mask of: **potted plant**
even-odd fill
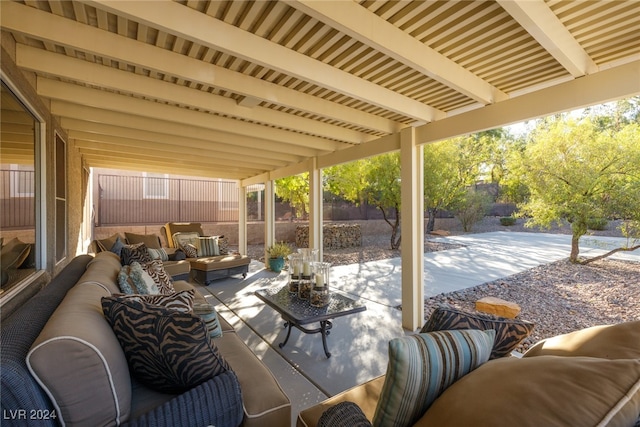
[[[281,272],[285,262],[285,257],[291,253],[292,251],[291,247],[285,242],[278,242],[267,248],[267,252],[269,257],[268,263],[269,265],[269,269],[277,273]]]

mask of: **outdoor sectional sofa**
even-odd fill
[[[187,280],[191,277],[199,283],[204,285],[208,285],[215,280],[238,275],[246,277],[251,260],[248,256],[237,253],[231,253],[227,250],[228,246],[228,239],[224,236],[218,236],[220,251],[220,255],[212,256],[194,256],[190,257],[181,250],[174,242],[174,233],[191,233],[198,236],[204,237],[201,223],[167,223],[160,229],[168,246],[163,246],[160,236],[153,234],[138,234],[127,232],[123,235],[117,233],[107,238],[95,240],[92,244],[90,252],[115,251],[117,247],[123,244],[131,245],[144,244],[148,249],[157,250],[161,249],[167,254],[168,259],[163,261],[165,269],[174,280]]]
[[[218,236],[220,243],[220,255],[216,256],[206,256],[194,258],[186,258],[190,263],[192,275],[197,282],[205,285],[209,285],[214,280],[235,275],[239,275],[246,276],[251,259],[248,256],[237,253],[231,253],[221,248],[228,247],[228,239],[223,236]],[[164,225],[161,230],[169,248],[173,250],[179,249],[174,237],[177,233],[193,233],[198,236],[204,237],[204,233],[200,223],[183,223],[171,222]]]
[[[640,427],[640,320],[612,325],[592,327],[540,341],[521,357],[507,356],[487,360],[488,354],[483,358],[468,343],[493,330],[436,331],[397,338],[390,343],[390,359],[386,374],[330,398],[301,412],[297,419],[297,427],[322,427],[413,426],[429,427],[497,426],[612,427]],[[447,336],[453,333],[470,334],[458,341]],[[447,355],[439,360],[436,354]]]
[[[44,288],[2,322],[0,334],[2,364],[1,377],[3,425],[31,426],[84,425],[173,426],[283,426],[291,424],[291,403],[271,373],[251,351],[223,318],[219,317],[222,336],[210,340],[230,369],[187,390],[175,393],[162,392],[141,383],[132,372],[116,334],[103,313],[104,300],[119,292],[117,277],[121,268],[119,259],[110,252],[102,252],[95,256],[83,255],[76,257]],[[174,281],[175,290],[194,294],[197,302],[205,299],[186,281]],[[184,335],[180,339],[193,340],[195,335]],[[162,341],[157,350],[170,344]]]

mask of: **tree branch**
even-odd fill
[[[633,251],[639,248],[640,248],[640,244],[630,247],[623,247],[614,249],[604,254],[591,258],[585,260],[580,262],[583,265],[585,265],[596,261],[607,257],[617,252],[624,251]]]

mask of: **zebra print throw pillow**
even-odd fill
[[[186,255],[187,258],[197,258],[198,256],[198,252],[196,246],[190,243],[186,243],[179,247]]]
[[[152,295],[142,295],[138,294],[126,295],[116,295],[123,300],[123,298],[146,303],[160,306],[165,308],[179,311],[183,313],[191,313],[194,309],[194,302],[195,290],[186,290],[167,295],[158,294]]]
[[[170,309],[129,298],[120,298],[116,296],[102,297],[102,309],[122,348],[133,375],[140,381],[149,387],[161,392],[177,394],[188,390],[230,369],[228,363],[223,359],[209,335],[204,321],[195,315]]]
[[[229,243],[228,238],[223,235],[218,237],[218,241],[219,253],[221,255],[226,255],[229,253],[228,249]]]
[[[470,313],[456,309],[447,305],[441,305],[435,309],[428,320],[419,332],[423,333],[435,331],[469,329],[487,330],[492,329],[496,331],[496,335],[490,359],[494,359],[508,355],[516,348],[521,341],[530,335],[534,328],[534,324],[526,321],[521,320],[504,318],[487,314],[475,313]]]
[[[136,244],[128,245],[124,245],[121,250],[121,255],[122,265],[129,265],[133,262],[137,262],[141,264],[146,263],[152,260],[150,256],[147,248],[144,243],[138,243]]]
[[[164,266],[160,260],[154,260],[140,265],[147,272],[157,285],[159,290],[159,294],[168,295],[175,293],[175,289],[173,285],[172,280],[168,273],[165,271]]]

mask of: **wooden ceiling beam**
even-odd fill
[[[218,161],[201,157],[196,154],[181,156],[178,160],[177,158],[169,159],[161,152],[140,150],[138,147],[124,147],[119,145],[99,144],[113,149],[106,152],[104,147],[94,146],[90,146],[81,143],[77,145],[79,152],[87,155],[98,156],[106,156],[114,159],[118,161],[122,159],[130,160],[135,163],[163,165],[166,171],[171,171],[173,165],[192,167],[195,169],[206,169],[208,168],[228,171],[228,165]],[[233,172],[248,175],[252,175],[264,172],[264,169],[254,168],[247,168],[234,164]]]
[[[356,144],[376,138],[369,135],[319,121],[296,116],[271,109],[259,107],[249,108],[238,105],[235,100],[195,89],[112,68],[23,45],[18,44],[16,48],[16,62],[18,66],[39,73],[77,81],[82,83],[158,100],[180,104],[203,110],[282,128],[335,140]]]
[[[181,165],[177,164],[168,169],[166,164],[160,164],[152,162],[138,162],[125,159],[117,159],[106,156],[89,154],[83,154],[83,157],[89,167],[95,167],[122,170],[127,170],[139,172],[141,171],[166,174],[192,176],[236,180],[238,174],[230,174],[215,168],[207,168],[203,169],[190,167],[187,165]]]
[[[407,66],[447,86],[452,88],[484,105],[507,99],[509,96],[482,79],[392,24],[353,1],[333,2],[326,2],[311,0],[290,0],[285,2],[300,11],[377,50]]]
[[[392,133],[398,131],[404,126],[400,123],[372,114],[326,100],[256,78],[158,47],[142,43],[77,22],[13,2],[4,2],[0,21],[3,28],[38,39],[73,48],[91,57],[98,56],[115,60],[160,73],[245,96],[251,96],[271,103],[347,123],[359,127],[385,133]]]
[[[346,95],[414,119],[429,122],[447,116],[444,112],[355,76],[263,38],[238,28],[175,2],[157,2],[152,9],[144,2],[114,2],[102,0],[92,0],[87,2],[95,7],[127,18],[210,48],[250,61],[308,82],[316,84]]]
[[[597,65],[543,0],[514,1],[510,0],[497,0],[502,7],[508,13],[575,78],[599,71]]]
[[[223,153],[230,153],[247,155],[249,149],[255,157],[287,162],[298,162],[304,157],[315,155],[316,151],[311,149],[290,147],[288,151],[282,150],[283,145],[276,142],[245,137],[209,129],[196,128],[192,126],[117,112],[102,110],[95,108],[55,100],[51,102],[52,114],[61,117],[62,128],[79,130],[93,133],[125,137],[147,141],[167,143],[194,149],[203,148],[216,150]]]
[[[230,154],[210,149],[200,147],[185,154],[185,146],[182,139],[180,145],[155,142],[117,136],[93,133],[84,131],[74,130],[69,130],[68,133],[69,138],[76,139],[78,147],[84,148],[101,149],[108,151],[117,151],[134,153],[139,152],[156,152],[160,153],[169,159],[173,158],[186,156],[192,154],[198,161],[210,161],[222,165],[227,165],[231,162],[235,165],[257,169],[263,169],[273,167],[283,166],[287,163],[273,161],[269,159],[264,159],[260,162],[255,162],[250,160],[251,158],[237,154]]]
[[[37,82],[37,91],[39,95],[44,97],[102,109],[185,124],[208,129],[212,129],[253,138],[274,140],[289,145],[310,148],[320,151],[334,151],[342,148],[343,143],[291,132],[284,130],[204,113],[127,96],[38,77]]]

